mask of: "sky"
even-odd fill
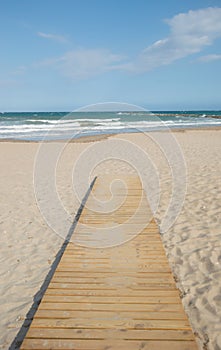
[[[168,110],[221,109],[221,0],[156,0],[152,1],[144,0],[40,0],[36,1],[24,0],[0,0],[0,111],[70,111],[91,104],[109,102],[118,102],[134,104],[152,110]]]

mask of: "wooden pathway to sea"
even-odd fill
[[[60,349],[103,350],[187,350],[198,349],[195,339],[180,299],[167,259],[156,222],[151,216],[151,212],[141,183],[138,177],[134,176],[121,177],[122,181],[114,181],[111,194],[109,186],[113,178],[106,176],[97,179],[72,237],[66,248],[32,322],[21,347],[22,350]]]

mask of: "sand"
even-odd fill
[[[160,226],[163,241],[169,260],[182,295],[182,300],[192,326],[200,340],[199,349],[221,349],[221,175],[221,130],[192,130],[173,133],[176,142],[164,133],[140,134],[125,134],[102,138],[85,140],[67,144],[56,164],[56,193],[63,209],[58,213],[55,201],[48,194],[50,188],[48,182],[51,177],[50,171],[46,174],[39,191],[38,185],[37,202],[35,195],[36,177],[33,181],[33,175],[43,159],[37,156],[40,144],[32,142],[0,142],[0,191],[1,195],[0,210],[1,249],[0,262],[1,291],[0,349],[8,349],[18,333],[33,302],[33,298],[40,289],[66,234],[77,211],[84,192],[93,176],[98,175],[140,172],[150,203],[155,211],[155,216]],[[53,165],[53,149],[59,150],[61,143],[49,143],[44,151],[46,164]],[[38,205],[43,212],[48,208],[49,214],[48,219],[53,227],[57,229],[57,233],[47,224],[40,211]],[[166,146],[166,154],[160,149],[159,144]],[[166,211],[171,203],[171,212]],[[69,220],[64,221],[65,214]],[[21,340],[21,332],[17,340]],[[14,341],[12,348],[16,348]],[[178,215],[173,217],[177,210]]]

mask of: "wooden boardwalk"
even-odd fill
[[[187,350],[198,349],[196,342],[184,310],[169,267],[156,223],[151,216],[151,212],[139,179],[133,176],[122,178],[128,187],[127,193],[121,182],[115,182],[112,187],[112,195],[109,190],[110,177],[98,178],[74,233],[73,240],[68,245],[41,302],[21,347],[22,350],[33,349],[45,349],[118,350],[122,349],[129,350]],[[102,201],[108,200],[108,203],[95,201],[97,197]],[[117,210],[112,209],[117,205]]]

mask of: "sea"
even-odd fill
[[[0,112],[0,140],[25,140],[32,141],[55,140],[64,140],[86,136],[105,134],[110,134],[130,132],[142,132],[173,129],[204,128],[221,126],[221,119],[215,117],[221,116],[221,111],[155,111],[151,112],[143,111],[114,111],[100,112],[77,111],[75,112]]]

